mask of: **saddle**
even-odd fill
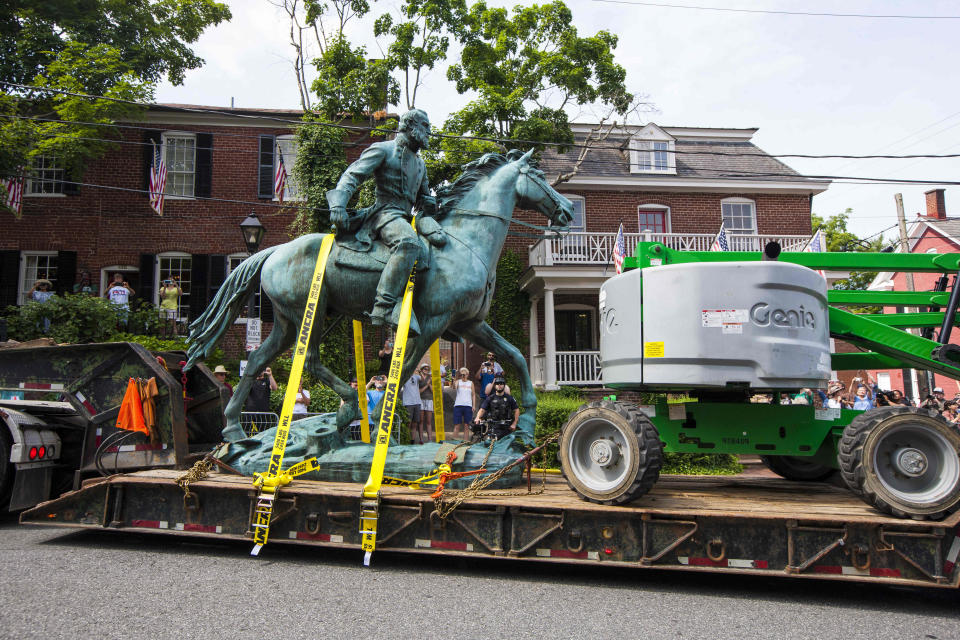
[[[370,251],[360,251],[339,242],[335,260],[337,266],[361,271],[374,272],[382,272],[391,254],[390,249],[378,240],[374,240]],[[430,269],[432,252],[428,241],[422,236],[418,236],[419,251],[416,268],[419,273]]]

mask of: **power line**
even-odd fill
[[[929,20],[947,20],[960,19],[960,15],[921,15],[887,14],[840,13],[828,12],[812,12],[719,7],[684,5],[636,0],[591,0],[596,2],[654,7],[737,13],[787,15],[821,17],[860,18],[877,19],[906,19]]]

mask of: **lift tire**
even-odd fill
[[[815,462],[812,458],[796,456],[761,456],[761,459],[767,468],[784,478],[793,481],[820,481],[828,478],[835,473],[836,469],[832,467]]]
[[[598,401],[583,405],[572,413],[562,428],[559,446],[562,472],[568,484],[583,500],[605,505],[615,505],[627,503],[647,493],[654,485],[659,477],[663,459],[662,445],[656,428],[646,415],[633,405],[621,402]]]
[[[842,476],[847,486],[860,495],[864,501],[882,511],[900,517],[918,520],[940,520],[960,507],[960,433],[934,410],[900,406],[889,406],[866,411],[853,419],[845,429],[838,445],[838,460]]]

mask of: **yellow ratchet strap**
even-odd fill
[[[387,382],[386,391],[381,402],[383,406],[378,427],[374,453],[369,477],[364,486],[361,499],[360,530],[364,555],[364,566],[369,566],[371,557],[376,545],[377,526],[380,500],[380,493],[394,415],[400,389],[401,376],[413,305],[413,292],[416,266],[414,266],[408,279],[402,300],[400,315]]]
[[[322,285],[326,265],[334,238],[334,234],[328,234],[322,240],[294,352],[290,374],[288,381],[269,465],[265,473],[255,475],[254,486],[259,489],[252,523],[254,544],[251,555],[256,556],[267,542],[274,501],[279,487],[289,483],[293,477],[317,468],[315,459],[306,460],[283,472],[281,470],[291,422],[292,414],[301,379]]]
[[[434,420],[435,438],[436,442],[445,442],[445,430],[443,400],[442,378],[440,369],[441,365],[439,345],[439,339],[431,345],[429,352],[432,380],[433,403],[434,409]]]
[[[360,431],[362,441],[366,443],[370,443],[370,427],[368,417],[368,413],[367,398],[365,388],[367,382],[366,379],[363,338],[362,323],[358,320],[353,320],[355,368],[358,386],[358,398],[362,421]]]

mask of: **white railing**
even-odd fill
[[[600,351],[563,351],[556,353],[557,369],[557,385],[586,385],[601,384]]]
[[[550,266],[556,264],[588,264],[599,265],[612,264],[612,255],[617,233],[570,232],[559,238],[546,238],[539,241],[529,249],[529,265]],[[647,233],[624,233],[626,256],[633,256],[638,241],[660,242],[672,249],[687,251],[708,251],[717,234]],[[729,251],[761,251],[768,242],[775,241],[779,243],[783,251],[801,251],[810,239],[808,235],[727,234]]]

